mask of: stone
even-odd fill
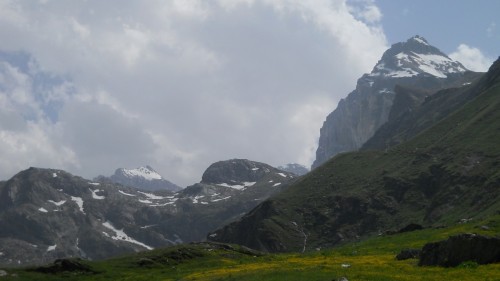
[[[500,262],[500,238],[490,237],[474,234],[459,234],[461,235],[452,236],[445,240],[424,245],[420,254],[419,266],[436,266],[453,267],[467,261],[475,262],[478,264],[486,264]]]
[[[8,275],[8,273],[4,270],[0,270],[0,277],[3,277]]]
[[[397,260],[402,260],[419,258],[421,249],[403,249],[396,257]]]
[[[412,223],[411,223],[397,231],[397,233],[412,232],[410,231],[421,230],[423,229],[423,226],[418,224]]]

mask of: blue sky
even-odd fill
[[[148,164],[174,183],[185,186],[199,181],[204,170],[213,162],[234,158],[244,158],[276,166],[294,162],[309,166],[314,160],[320,129],[327,115],[355,88],[357,79],[371,70],[389,46],[419,34],[451,57],[473,70],[485,71],[498,55],[499,32],[496,14],[500,9],[500,1],[488,0],[424,1],[384,0],[124,0],[118,2],[95,0],[77,1],[55,0],[0,0],[0,39],[0,74],[0,179],[7,179],[19,171],[32,166],[58,168],[89,178],[112,174],[117,167],[132,168]]]
[[[424,37],[430,42],[448,54],[456,50],[460,44],[465,44],[471,47],[479,48],[485,56],[496,58],[500,55],[500,23],[499,19],[500,1],[493,0],[376,0],[376,3],[383,15],[381,22],[385,34],[389,42],[397,42],[406,40],[410,36],[418,34]]]

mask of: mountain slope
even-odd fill
[[[215,232],[211,240],[242,244],[257,249],[269,251],[298,251],[331,246],[347,240],[354,240],[361,236],[370,235],[400,229],[411,222],[427,226],[452,225],[463,219],[476,219],[500,212],[500,172],[497,167],[500,162],[500,148],[497,143],[500,138],[500,60],[497,60],[483,77],[472,86],[477,92],[473,95],[473,99],[430,128],[417,135],[412,139],[385,151],[365,151],[340,154],[299,180],[282,193],[262,203],[240,220]]]
[[[296,177],[292,174],[287,173],[265,164],[241,159],[234,159],[215,163],[206,170],[202,182],[175,193],[167,191],[144,192],[133,188],[107,182],[93,182],[70,174],[60,170],[32,168],[19,173],[6,182],[0,182],[0,265],[15,265],[38,264],[64,257],[78,257],[92,259],[100,259],[130,252],[149,250],[179,243],[203,240],[208,233],[240,217],[265,199],[285,188]]]
[[[406,41],[392,45],[383,55],[381,59],[375,66],[370,74],[363,75],[357,82],[356,89],[345,98],[340,101],[337,107],[326,119],[320,131],[320,137],[316,157],[312,167],[316,168],[338,153],[357,150],[388,120],[395,96],[394,87],[398,85],[425,90],[430,93],[445,88],[461,86],[465,83],[470,83],[475,77],[474,73],[468,71],[458,62],[452,60],[436,48],[428,44],[426,40],[418,35]]]
[[[97,181],[108,181],[132,187],[143,190],[149,191],[162,190],[166,190],[175,192],[181,190],[182,188],[171,182],[165,179],[157,172],[153,168],[149,166],[139,167],[140,168],[130,169],[120,168],[116,170],[114,174],[108,178],[109,177],[100,176],[95,179]]]

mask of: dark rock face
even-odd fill
[[[412,232],[410,231],[422,230],[423,228],[423,226],[418,224],[412,223],[411,223],[397,231],[397,233]]]
[[[462,234],[460,235],[452,236],[446,240],[438,242],[426,244],[422,249],[420,256],[419,265],[422,266],[436,266],[453,267],[467,261],[477,262],[479,264],[484,264],[500,262],[500,238],[489,237],[473,234]]]
[[[399,260],[414,259],[419,258],[421,250],[419,249],[403,249],[396,257],[396,259]]]
[[[319,166],[338,153],[358,150],[388,119],[395,97],[394,86],[399,85],[434,92],[440,89],[455,86],[461,86],[464,82],[462,78],[467,71],[460,63],[452,60],[436,48],[430,45],[422,37],[416,36],[406,41],[392,45],[390,49],[385,52],[370,74],[363,75],[357,82],[356,89],[345,98],[340,101],[337,107],[326,119],[320,131],[320,137],[315,161],[312,166],[313,169]]]

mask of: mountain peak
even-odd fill
[[[121,168],[117,169],[113,175],[109,177],[99,176],[96,180],[101,181],[109,180],[112,182],[121,184],[127,186],[133,187],[139,189],[150,191],[161,190],[178,191],[182,189],[182,188],[169,181],[164,178],[150,166],[148,165],[132,169],[126,168]]]
[[[133,169],[124,169],[126,168],[121,169],[124,175],[128,176],[129,177],[139,177],[143,178],[147,180],[155,180],[153,179],[159,180],[163,179],[161,175],[154,170],[153,168],[148,165],[144,166],[143,166]]]
[[[369,76],[374,77],[400,78],[405,77],[411,77],[419,75],[433,76],[439,78],[447,78],[449,74],[458,73],[462,73],[468,70],[459,62],[451,59],[437,48],[429,44],[426,39],[418,35],[416,35],[405,42],[401,42],[394,44],[383,54],[382,58],[373,69]]]

